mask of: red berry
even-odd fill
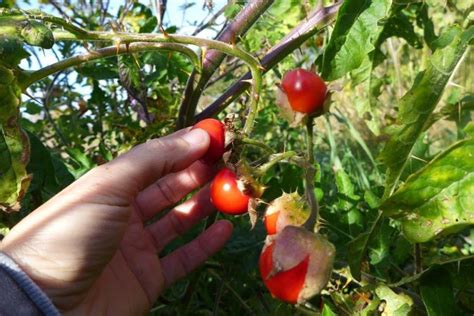
[[[262,278],[267,288],[273,296],[279,299],[292,304],[301,303],[321,292],[329,280],[332,270],[335,253],[335,249],[333,245],[322,236],[311,232],[301,227],[291,226],[286,226],[280,233],[275,236],[268,236],[259,260],[259,266]]]
[[[215,177],[210,188],[210,193],[211,201],[218,210],[226,214],[235,215],[246,213],[248,210],[248,205],[251,197],[245,194],[239,186],[238,180],[236,174],[227,168],[223,168]]]
[[[283,78],[281,85],[282,89],[286,94],[291,107],[295,111],[308,114],[322,111],[327,91],[326,83],[315,73],[302,69],[296,69],[286,73]]]
[[[206,163],[211,164],[217,162],[222,156],[225,151],[225,127],[223,123],[215,119],[210,118],[200,121],[193,126],[193,129],[199,128],[205,130],[208,134],[210,138],[210,142],[208,150],[202,159]]]
[[[280,211],[276,211],[272,213],[267,215],[268,214],[265,215],[264,220],[265,227],[268,235],[272,235],[277,233],[277,223]]]
[[[310,211],[304,199],[297,192],[289,194],[284,193],[279,197],[271,202],[268,206],[265,213],[264,222],[268,235],[276,234],[283,230],[287,225],[298,226],[303,225],[309,216]]]
[[[305,280],[308,268],[309,256],[308,256],[296,266],[288,270],[278,273],[273,276],[269,276],[273,269],[273,257],[272,259],[274,244],[272,243],[264,249],[260,257],[259,262],[260,271],[265,284],[267,288],[273,296],[288,303],[295,304],[298,302],[298,297],[304,285]]]

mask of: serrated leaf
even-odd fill
[[[380,21],[388,17],[389,11],[392,1],[388,0],[378,0],[366,1],[344,1],[339,11],[335,26],[329,42],[323,57],[322,71],[322,75],[328,82],[340,78],[349,72],[361,67],[368,58],[368,54],[375,49],[375,44],[383,27]]]
[[[438,268],[431,271],[423,276],[421,280],[420,289],[421,296],[429,316],[441,316],[448,315],[452,316],[461,315],[455,302],[453,289],[448,271],[442,268]]]
[[[459,27],[455,26],[447,31],[450,35],[451,42],[441,49],[436,50],[430,59],[430,63],[427,69],[419,74],[418,78],[412,87],[399,102],[399,112],[396,125],[393,130],[393,134],[391,138],[385,146],[380,155],[380,159],[387,167],[386,188],[385,197],[389,196],[394,190],[402,171],[408,160],[414,144],[423,130],[425,124],[436,106],[451,75],[462,56],[474,34],[474,26],[463,33]]]
[[[398,316],[402,316],[409,315],[412,309],[413,303],[412,299],[407,295],[402,293],[398,294],[396,293],[388,287],[384,285],[379,285],[375,290],[376,295],[382,300],[386,302],[382,315]]]
[[[427,165],[416,173],[410,176],[401,188],[382,204],[385,215],[397,217],[401,221],[403,231],[407,239],[412,242],[426,242],[443,233],[451,233],[456,232],[467,226],[474,223],[474,140],[470,139],[458,142],[436,157]]]

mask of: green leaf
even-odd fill
[[[25,193],[30,181],[26,171],[26,164],[29,159],[29,148],[28,139],[19,126],[19,114],[18,107],[21,101],[21,91],[18,86],[12,70],[0,65],[0,209],[15,210],[19,210],[19,202]]]
[[[398,217],[402,224],[403,231],[407,239],[412,242],[426,242],[443,233],[451,233],[459,231],[468,225],[474,224],[474,170],[474,140],[470,139],[458,142],[436,157],[427,165],[416,173],[410,176],[402,187],[381,205],[385,215]]]
[[[423,130],[425,124],[436,106],[451,75],[467,47],[470,40],[474,34],[474,26],[463,33],[459,27],[455,26],[448,30],[450,41],[444,48],[436,50],[430,59],[431,62],[426,70],[420,73],[418,79],[411,88],[399,102],[399,112],[396,125],[392,131],[393,135],[385,146],[380,155],[380,159],[387,167],[387,173],[385,187],[385,197],[389,196],[394,190],[411,153],[414,144]]]
[[[31,158],[29,163],[27,166],[28,173],[32,176],[32,181],[30,187],[30,192],[35,190],[41,193],[43,202],[47,201],[50,198],[71,183],[75,179],[67,170],[62,161],[51,155],[49,151],[35,135],[31,133],[28,133],[31,146]]]
[[[382,315],[400,316],[409,315],[412,309],[413,303],[412,299],[407,295],[402,293],[398,294],[393,291],[388,287],[384,285],[379,285],[375,290],[376,295],[382,300],[386,302]]]
[[[0,221],[0,241],[1,241],[3,237],[7,235],[10,230],[9,229],[9,228],[2,223]]]
[[[359,196],[354,193],[355,189],[353,184],[348,174],[341,168],[335,171],[335,176],[336,184],[338,191],[338,208],[343,210],[348,211],[356,205],[360,198]]]
[[[448,315],[452,316],[461,315],[455,302],[453,289],[448,271],[442,267],[431,271],[423,276],[421,280],[420,289],[421,296],[429,316],[441,316]]]
[[[21,60],[30,56],[30,55],[23,47],[22,41],[17,38],[8,37],[0,36],[0,63],[9,67],[13,67],[19,64]]]
[[[359,281],[361,278],[361,263],[366,253],[368,245],[371,240],[376,233],[379,229],[383,221],[382,220],[381,211],[372,225],[369,231],[362,234],[357,237],[351,241],[347,245],[348,251],[347,258],[352,276]]]
[[[32,20],[26,21],[21,30],[21,35],[26,43],[35,46],[40,46],[38,47],[49,49],[54,45],[54,37],[52,31],[46,26],[42,23]]]
[[[368,252],[369,256],[371,265],[377,265],[387,261],[386,260],[390,255],[390,248],[392,240],[392,236],[395,230],[394,228],[389,225],[388,221],[383,221],[378,234],[376,239],[375,237]]]
[[[388,0],[376,0],[370,1],[367,0],[363,1],[344,1],[339,11],[335,26],[329,42],[323,57],[322,71],[322,75],[328,82],[340,78],[349,72],[361,67],[368,58],[368,54],[375,49],[375,44],[384,26],[379,22],[388,17],[392,1]]]
[[[330,306],[326,303],[327,304],[324,304],[321,314],[321,316],[337,316],[337,314],[332,310]]]

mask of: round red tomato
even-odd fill
[[[211,118],[200,121],[193,126],[193,129],[199,128],[205,130],[208,134],[210,138],[210,142],[208,150],[204,156],[203,155],[202,161],[211,164],[217,162],[222,156],[225,151],[225,128],[223,123],[218,120]]]
[[[282,89],[286,94],[291,107],[295,111],[309,114],[322,111],[327,91],[326,83],[315,73],[302,69],[296,69],[286,73],[283,78],[281,85]]]
[[[235,173],[224,167],[215,177],[210,188],[210,193],[211,201],[218,210],[226,214],[235,215],[246,213],[248,210],[248,205],[250,197],[242,192],[239,187]]]

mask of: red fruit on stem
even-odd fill
[[[210,193],[211,201],[218,210],[226,214],[235,215],[246,213],[248,210],[248,205],[251,197],[244,193],[239,185],[236,174],[227,168],[225,168],[218,172],[213,181],[210,188]]]
[[[279,299],[292,304],[296,304],[298,300],[298,297],[304,285],[305,279],[307,273],[309,260],[309,255],[297,265],[289,270],[278,273],[272,277],[270,274],[273,269],[273,250],[274,244],[271,244],[265,248],[260,257],[259,264],[262,277],[266,286],[273,296]]]
[[[307,231],[304,227],[286,226],[281,232],[274,237],[268,237],[266,243],[259,260],[259,266],[263,281],[267,288],[273,296],[283,301],[293,304],[304,302],[315,295],[321,292],[328,282],[331,274],[335,255],[335,247],[321,235]]]
[[[296,69],[291,71],[290,71],[285,74],[281,83],[281,87],[286,94],[291,107],[295,111],[308,114],[322,111],[327,91],[327,87],[324,81],[315,73],[302,69]]]
[[[192,129],[199,128],[205,130],[208,134],[210,138],[210,142],[208,150],[201,160],[206,163],[211,164],[217,162],[222,156],[225,151],[225,127],[223,123],[218,120],[212,118],[208,118],[198,122],[194,125]]]
[[[276,211],[270,214],[266,214],[264,218],[264,222],[266,230],[268,235],[272,235],[277,233],[277,224],[280,212],[278,211]]]
[[[279,197],[271,202],[268,206],[265,213],[264,222],[268,235],[276,234],[283,230],[283,228],[289,225],[296,226],[302,226],[309,216],[310,211],[304,199],[296,192],[290,194],[284,193]]]

